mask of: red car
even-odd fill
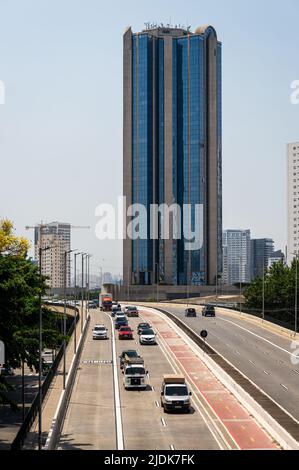
[[[119,330],[119,336],[118,336],[120,340],[127,339],[133,339],[133,330],[128,326],[121,326]]]

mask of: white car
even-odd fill
[[[108,331],[105,325],[95,325],[95,326],[92,331],[93,339],[93,340],[108,339]]]
[[[117,311],[115,314],[115,319],[122,318],[126,318],[126,317],[125,313],[121,311]]]
[[[152,328],[148,328],[150,329],[143,329],[139,336],[139,340],[140,344],[145,345],[155,345],[157,344],[156,339],[156,335]]]

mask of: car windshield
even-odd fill
[[[145,375],[145,369],[142,367],[127,367],[126,370],[126,375]]]
[[[188,312],[191,313],[195,313],[195,309],[189,309]]]
[[[136,358],[139,357],[137,352],[133,350],[131,351],[125,351],[122,353],[122,357],[125,357],[126,355],[131,358],[136,357]]]
[[[150,325],[147,323],[141,323],[139,326],[139,328],[144,329],[150,329]]]
[[[136,307],[130,307],[129,310],[134,311],[138,310],[137,309]]]
[[[186,386],[175,386],[171,385],[166,387],[165,394],[167,396],[187,396],[188,394],[188,390]]]
[[[120,331],[124,331],[131,332],[131,328],[129,327],[122,327],[121,326]]]
[[[142,331],[142,335],[154,335],[154,331],[151,329],[145,329]]]
[[[94,330],[97,331],[103,331],[107,329],[103,326],[99,327],[95,327]]]
[[[119,319],[118,318],[117,323],[125,326],[128,324],[127,320]]]

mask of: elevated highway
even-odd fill
[[[135,329],[135,338],[131,341],[120,341],[114,333],[113,323],[109,315],[97,310],[91,312],[91,321],[84,345],[71,396],[68,405],[62,430],[57,445],[58,449],[82,449],[89,450],[109,449],[182,450],[197,449],[201,450],[240,449],[279,449],[273,440],[248,412],[224,387],[212,374],[176,329],[163,316],[145,309],[141,313],[138,319],[130,319],[130,325]],[[192,399],[192,411],[188,414],[164,414],[160,404],[160,390],[163,374],[174,373],[184,374],[193,392]],[[125,391],[122,385],[123,377],[118,364],[118,355],[125,349],[137,349],[144,359],[146,368],[149,372],[147,391]],[[150,321],[157,333],[158,346],[140,346],[136,332],[137,324],[142,321]],[[91,331],[93,326],[103,322],[109,330],[109,341],[93,341]]]

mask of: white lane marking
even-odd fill
[[[162,425],[165,427],[167,426],[165,421],[164,418],[161,418]]]
[[[174,445],[170,444],[169,448],[170,446],[170,450],[174,451],[175,449]]]
[[[268,373],[270,372],[264,371],[264,374],[269,376],[270,375],[272,374]]]
[[[153,392],[154,390],[155,392],[155,387],[153,386],[151,386]]]
[[[160,406],[160,405],[158,401],[155,401],[155,403],[158,409]]]
[[[262,340],[280,350],[286,353],[292,357],[296,357],[294,354],[287,350],[283,348],[261,336],[229,320],[222,318],[219,317],[220,320],[227,322],[234,325],[235,326],[258,338]]]
[[[235,354],[240,355],[242,354],[238,351],[236,349],[235,352],[234,350]]]
[[[283,384],[280,384],[282,388],[283,387],[285,390],[289,391],[288,387]]]
[[[251,360],[249,360],[250,363],[255,366],[255,363]]]
[[[115,333],[112,318],[107,314],[106,314],[109,319],[110,317],[111,327],[111,331],[112,347],[113,367],[114,389],[115,408],[116,428],[117,450],[124,450],[124,442],[123,433],[122,420],[120,400],[120,394],[118,376],[118,367],[116,351]]]
[[[293,373],[294,371],[294,373],[299,375],[299,371],[295,370],[292,370]]]

